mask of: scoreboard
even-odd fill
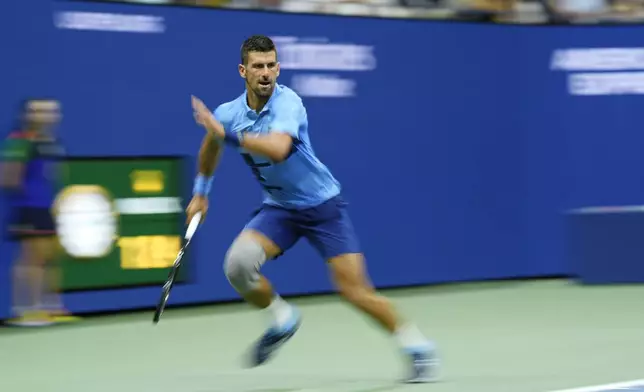
[[[163,284],[178,253],[185,230],[185,218],[182,200],[184,187],[182,181],[185,168],[184,159],[179,157],[110,158],[70,158],[64,162],[65,179],[63,188],[58,195],[54,208],[62,253],[63,291],[95,290]],[[188,269],[182,267],[176,282],[186,281]],[[187,265],[190,256],[188,251],[184,258]]]

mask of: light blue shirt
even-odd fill
[[[273,94],[262,110],[258,114],[248,106],[246,92],[234,100],[220,105],[214,112],[215,118],[230,132],[247,132],[251,134],[267,134],[271,132],[284,132],[290,134],[294,140],[293,151],[287,159],[279,163],[273,163],[264,157],[252,154],[239,147],[239,151],[262,187],[265,196],[264,203],[290,209],[300,209],[317,206],[339,194],[341,189],[339,182],[334,178],[330,171],[316,156],[311,145],[308,132],[308,122],[306,110],[300,97],[291,89],[282,85],[276,85]]]

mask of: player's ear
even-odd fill
[[[244,65],[243,64],[239,64],[238,66],[238,70],[241,77],[245,79],[246,77],[246,69]]]
[[[281,63],[277,62],[276,67],[276,76],[279,76],[280,74],[280,64]]]

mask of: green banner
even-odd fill
[[[63,290],[88,290],[163,284],[180,248],[185,226],[181,195],[184,163],[182,158],[70,158],[65,164],[65,186],[58,196],[55,209],[61,245],[64,250],[63,267]],[[186,277],[186,269],[182,268],[177,281],[182,282]]]

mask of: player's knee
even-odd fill
[[[226,255],[224,265],[224,271],[227,278],[233,287],[239,292],[244,293],[256,289],[260,278],[259,270],[265,261],[266,257],[264,250],[257,242],[247,238],[239,238],[233,242]]]
[[[348,278],[344,277],[339,279],[335,278],[335,284],[338,292],[341,296],[345,300],[351,303],[358,303],[363,301],[365,297],[368,297],[371,291],[364,283],[362,280],[354,278]]]

